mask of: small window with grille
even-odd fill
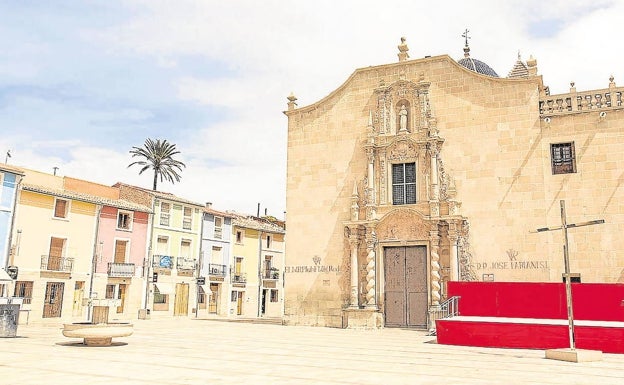
[[[32,299],[33,281],[18,281],[15,283],[14,296],[17,297],[23,297],[23,304],[30,304]]]
[[[416,204],[416,167],[415,163],[392,164],[392,191],[393,205]]]
[[[552,171],[553,175],[559,174],[576,173],[576,164],[575,157],[574,142],[569,142],[567,143],[563,143],[551,144],[551,159]]]

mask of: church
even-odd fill
[[[286,324],[358,328],[400,327],[431,328],[435,313],[447,299],[448,281],[562,282],[564,263],[562,221],[571,224],[595,220],[596,226],[569,226],[569,269],[576,282],[624,283],[624,124],[623,87],[617,87],[613,78],[605,80],[605,89],[578,91],[572,82],[568,93],[551,95],[534,58],[513,62],[508,77],[500,77],[489,65],[471,56],[467,38],[463,58],[456,60],[447,55],[411,59],[405,38],[398,45],[398,62],[358,69],[326,97],[311,105],[299,107],[293,94],[288,97],[287,212],[284,319]]]

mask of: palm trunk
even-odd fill
[[[157,187],[157,182],[158,170],[154,170],[153,185],[153,190],[156,191]]]

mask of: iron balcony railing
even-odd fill
[[[73,269],[74,258],[69,258],[61,257],[46,255],[42,255],[41,260],[41,270],[50,271],[67,272],[71,272]]]
[[[231,282],[234,283],[243,284],[247,282],[247,280],[246,273],[236,272],[231,272]]]
[[[121,277],[123,278],[128,277],[133,277],[135,272],[135,264],[131,263],[108,263],[108,277]]]
[[[173,262],[174,258],[173,256],[163,255],[154,255],[153,258],[153,266],[154,268],[167,269],[172,269],[173,267]]]
[[[195,259],[181,257],[177,257],[177,269],[182,270],[194,270],[196,262]]]
[[[278,280],[280,275],[280,273],[278,269],[273,267],[274,268],[266,269],[265,270],[263,275],[263,279],[270,280]]]
[[[209,264],[208,267],[208,271],[209,275],[224,277],[226,275],[227,269],[226,265],[216,264]]]

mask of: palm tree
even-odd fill
[[[141,157],[146,159],[135,161],[128,165],[128,168],[136,164],[142,167],[138,175],[149,169],[154,169],[153,186],[153,190],[157,190],[157,180],[160,175],[160,181],[167,180],[172,183],[179,182],[181,178],[178,171],[182,172],[182,168],[187,166],[182,162],[172,158],[181,152],[176,149],[176,145],[164,140],[147,138],[143,147],[132,147],[133,149],[129,151],[133,157]]]

